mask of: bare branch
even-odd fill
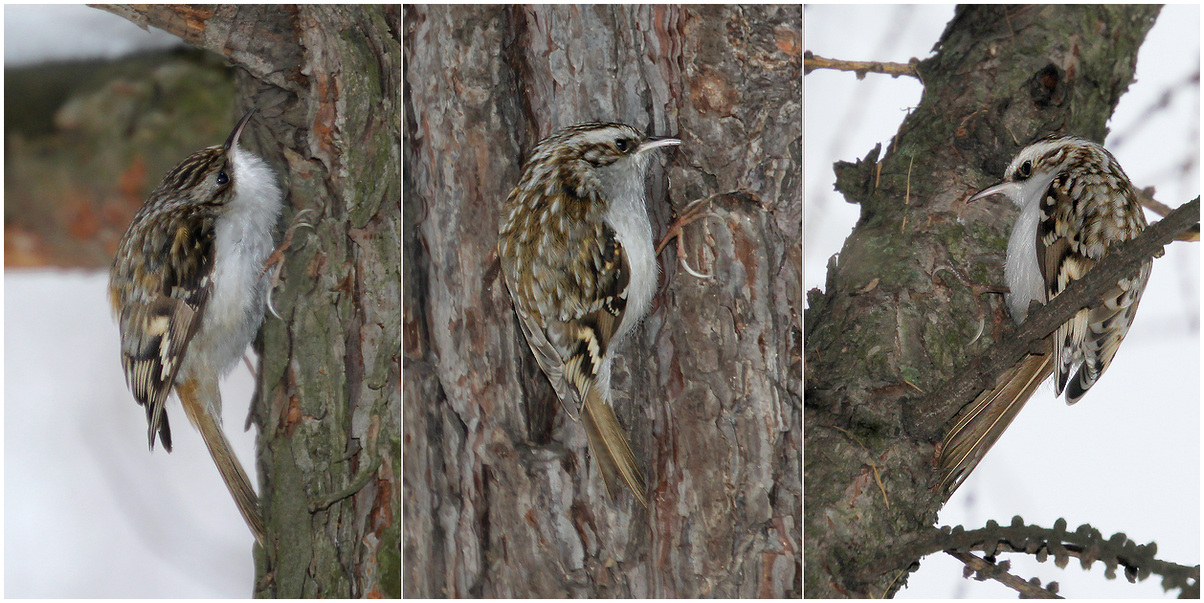
[[[1037,598],[1058,599],[1062,598],[1055,593],[1028,582],[1017,576],[1006,571],[1001,565],[990,562],[971,553],[955,551],[946,551],[946,553],[961,561],[980,575],[997,581],[1006,586],[1020,593],[1024,598]]]
[[[1198,229],[1199,217],[1199,197],[1172,211],[1166,218],[1150,226],[1138,237],[1115,247],[1081,279],[1074,282],[1061,294],[1042,307],[1031,310],[1026,321],[1000,345],[985,352],[967,365],[959,375],[933,394],[934,404],[922,406],[937,412],[945,412],[952,407],[960,408],[980,392],[991,386],[995,376],[1012,366],[1032,350],[1034,346],[1067,321],[1078,311],[1098,299],[1120,279],[1131,277],[1142,263],[1161,254],[1163,246],[1175,239],[1180,234],[1194,227]],[[920,417],[920,425],[930,425],[927,417]],[[943,427],[952,416],[938,422]]]
[[[1166,217],[1173,209],[1154,198],[1154,187],[1148,187],[1140,190],[1138,199],[1141,205],[1157,214],[1161,217]],[[1200,241],[1199,223],[1197,225],[1178,235],[1175,240],[1180,241]]]
[[[913,58],[907,63],[849,61],[820,57],[807,50],[804,56],[804,74],[808,74],[815,69],[829,69],[855,72],[858,79],[864,79],[865,75],[870,72],[888,74],[896,78],[902,75],[914,77],[921,80],[917,68],[919,63],[919,59]]]

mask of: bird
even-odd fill
[[[973,194],[967,204],[998,194],[1008,197],[1021,209],[1010,236],[1005,264],[1006,304],[1016,324],[1025,322],[1031,301],[1045,304],[1082,277],[1116,245],[1137,237],[1147,225],[1135,188],[1113,155],[1098,143],[1072,135],[1050,134],[1023,148],[1006,167],[1003,181]],[[1043,350],[1027,355],[997,378],[994,386],[978,395],[949,429],[939,447],[937,462],[942,474],[940,485],[951,493],[964,481],[1043,382],[1053,376],[1056,397],[1064,395],[1068,405],[1078,402],[1108,368],[1132,324],[1153,264],[1147,260],[1132,277],[1120,279],[1114,288],[1077,313],[1043,341]]]
[[[254,108],[239,121],[224,144],[196,151],[167,173],[136,214],[119,243],[110,274],[108,294],[120,330],[122,363],[128,388],[147,414],[149,448],[153,451],[157,437],[168,452],[173,448],[165,403],[174,389],[190,422],[197,427],[242,516],[261,547],[266,543],[258,497],[222,429],[219,379],[237,364],[262,323],[268,284],[263,264],[274,248],[273,234],[282,206],[282,195],[274,172],[266,162],[240,145],[240,138],[254,113]]]
[[[632,332],[648,310],[656,288],[658,272],[646,204],[645,178],[653,151],[680,144],[680,139],[651,137],[624,123],[585,123],[563,128],[538,142],[524,166],[520,178],[500,208],[498,251],[502,272],[525,339],[569,416],[583,425],[592,455],[612,498],[623,483],[641,505],[647,506],[646,484],[627,437],[612,408],[611,367],[616,345]]]

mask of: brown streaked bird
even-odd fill
[[[1147,225],[1135,188],[1114,157],[1101,145],[1081,138],[1055,135],[1038,140],[1021,151],[1009,164],[1002,182],[974,194],[968,203],[999,193],[1008,197],[1021,209],[1009,241],[1005,270],[1008,309],[1017,323],[1025,321],[1030,301],[1046,303],[1093,267],[1114,245],[1137,237]],[[987,453],[1041,383],[1053,374],[1056,393],[1072,405],[1083,397],[1108,367],[1132,323],[1153,263],[1147,260],[1134,277],[1122,280],[1090,307],[1082,309],[1045,340],[1046,353],[1028,355],[998,378],[994,387],[980,394],[962,413],[943,439],[937,463],[942,472],[941,487],[955,490]]]
[[[263,265],[273,249],[273,233],[282,205],[282,195],[269,165],[239,145],[239,139],[255,110],[250,111],[239,122],[224,145],[206,148],[189,156],[168,173],[139,210],[119,244],[110,275],[109,296],[120,329],[123,365],[128,387],[147,413],[149,446],[153,450],[156,438],[171,452],[171,434],[165,405],[170,391],[175,390],[191,423],[197,427],[244,520],[261,546],[266,544],[258,497],[222,429],[219,379],[238,363],[262,322],[268,282]]]
[[[622,482],[646,506],[646,484],[626,435],[611,406],[610,375],[614,346],[630,333],[647,312],[657,284],[657,267],[646,206],[645,178],[652,151],[681,143],[678,139],[649,137],[629,126],[616,123],[588,123],[562,129],[538,143],[524,167],[520,179],[501,208],[498,250],[503,272],[524,336],[570,417],[580,420],[608,492],[613,496]]]

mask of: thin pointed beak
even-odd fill
[[[980,200],[993,195],[1000,194],[1013,198],[1020,192],[1021,184],[1018,182],[1002,182],[984,189],[978,192],[966,200],[967,204]]]
[[[639,148],[637,153],[643,153],[660,147],[681,145],[680,139],[670,138],[649,137]]]
[[[224,149],[228,151],[236,145],[243,130],[256,110],[256,108],[251,108],[238,123],[224,145]]]

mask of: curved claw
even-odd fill
[[[268,290],[266,298],[266,307],[269,312],[275,317],[279,320],[283,320],[283,319],[274,308],[272,301],[272,294],[274,290],[274,286]]]
[[[702,207],[709,198],[695,199],[684,208],[681,215],[669,227],[665,235],[656,247],[655,251],[658,255],[668,243],[670,239],[677,238],[677,256],[685,271],[698,279],[711,279],[713,275],[701,273],[695,270],[688,264],[682,241],[682,233],[684,226],[699,219],[704,219],[712,214],[703,212]]]
[[[681,264],[686,272],[696,277],[697,278],[705,280],[713,278],[714,274],[703,274],[692,269],[688,263],[687,258],[681,245],[680,236],[678,242],[678,257]]]
[[[274,290],[279,281],[279,276],[283,266],[283,252],[291,246],[293,235],[297,229],[302,227],[315,228],[312,224],[298,219],[305,214],[316,210],[308,207],[296,213],[292,224],[286,231],[281,243],[264,262],[264,269],[265,273],[270,269],[271,275],[269,279],[269,285],[266,297],[266,307],[269,312],[278,319],[283,320],[280,314],[275,310],[272,300]]]

